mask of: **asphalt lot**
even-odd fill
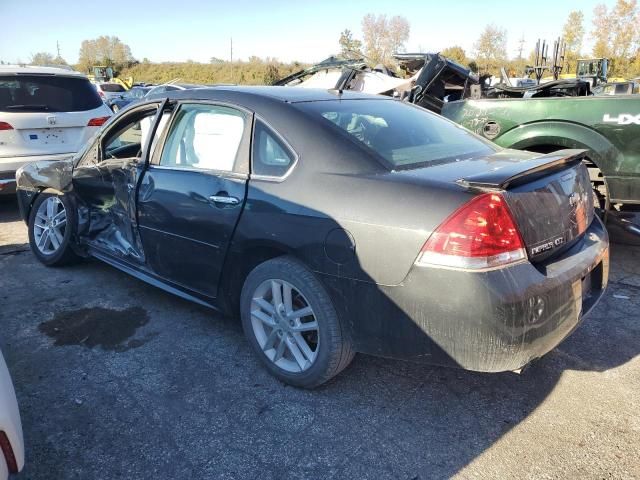
[[[613,245],[609,290],[595,311],[567,341],[522,374],[479,374],[357,355],[351,367],[329,384],[313,392],[286,387],[265,373],[245,342],[239,323],[160,291],[98,262],[90,261],[66,269],[50,269],[40,265],[28,251],[26,228],[18,217],[16,203],[0,199],[0,345],[13,377],[21,409],[28,461],[21,479],[210,478],[375,478],[421,479],[457,476],[461,478],[640,478],[640,247]]]

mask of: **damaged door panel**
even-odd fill
[[[118,122],[95,143],[80,161],[73,172],[73,186],[84,201],[79,207],[80,234],[85,236],[89,247],[105,251],[117,257],[124,258],[143,265],[145,259],[137,227],[136,197],[139,181],[146,166],[144,153],[148,147],[149,137],[159,117],[160,103],[148,104],[131,112]]]

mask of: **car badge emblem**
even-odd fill
[[[55,125],[57,120],[56,117],[57,116],[48,116],[47,119],[48,124],[51,125]]]

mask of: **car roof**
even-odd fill
[[[27,75],[31,74],[36,75],[49,75],[64,76],[78,78],[86,78],[86,75],[80,72],[65,68],[44,66],[20,65],[0,65],[0,75]]]
[[[303,88],[305,87],[263,86],[217,86],[215,87],[206,87],[188,90],[174,91],[163,94],[170,98],[183,99],[193,98],[204,99],[215,99],[223,92],[243,96],[266,97],[288,103],[311,102],[315,101],[366,99],[391,100],[391,97],[382,96],[350,91],[345,91],[339,92],[334,90]]]

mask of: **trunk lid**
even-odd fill
[[[592,189],[587,169],[582,160],[587,152],[582,150],[563,150],[544,155],[523,151],[505,149],[491,155],[461,160],[448,160],[442,163],[420,168],[397,171],[394,176],[402,182],[433,183],[449,187],[455,185],[471,192],[485,192],[498,191],[503,195],[510,209],[526,247],[528,258],[534,263],[542,261],[571,247],[584,233],[593,220],[595,214]]]
[[[504,197],[511,210],[526,247],[529,258],[534,263],[555,255],[571,247],[584,233],[593,220],[595,214],[592,189],[588,171],[582,161],[586,152],[582,150],[562,150],[550,154],[534,156],[527,160],[516,162],[508,162],[488,170],[463,177],[456,182],[469,189],[488,190],[498,189],[504,191]]]

